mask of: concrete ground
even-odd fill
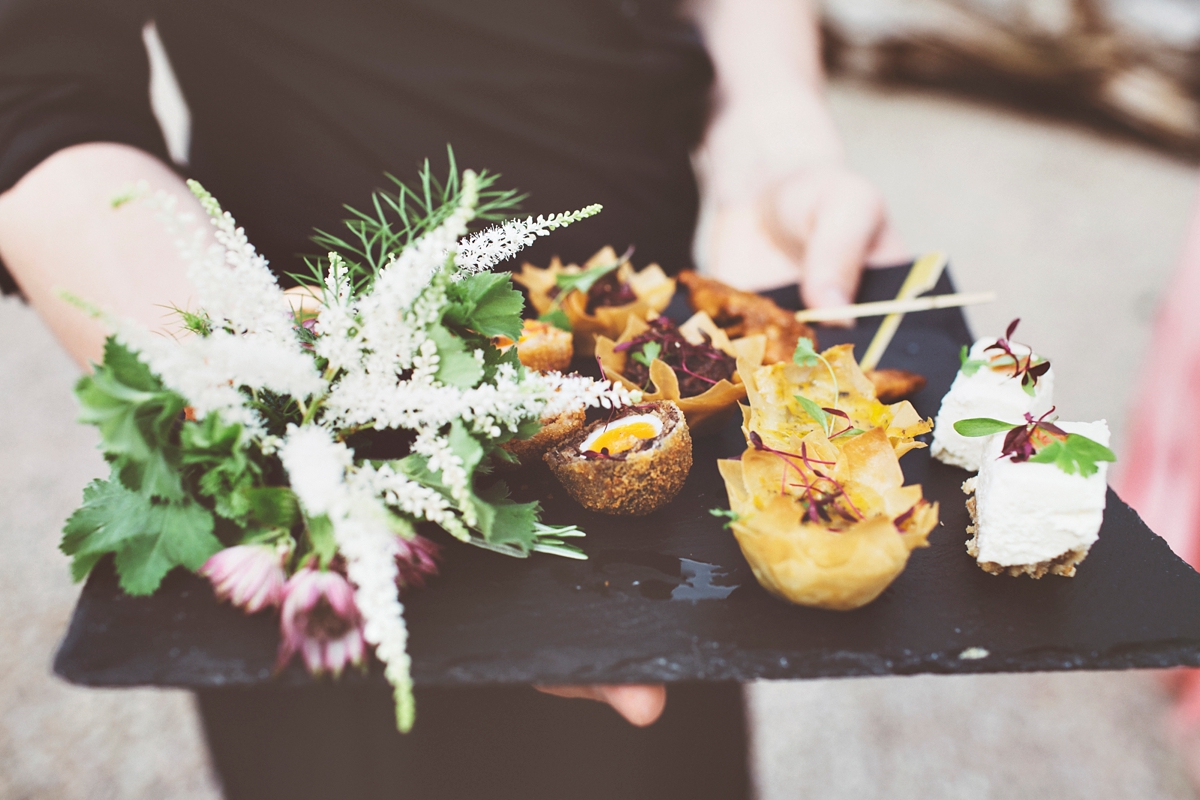
[[[1130,144],[944,97],[913,92],[888,92],[836,82],[831,95],[854,164],[884,189],[902,232],[913,249],[946,249],[963,290],[998,289],[1001,302],[968,313],[977,332],[999,332],[1011,317],[1021,315],[1023,336],[1055,358],[1059,404],[1081,418],[1107,417],[1118,433],[1140,354],[1147,344],[1153,308],[1180,248],[1193,197],[1196,170]],[[754,761],[763,800],[790,798],[1088,798],[1195,798],[1161,730],[1165,700],[1152,676],[1143,672],[899,678],[757,684],[748,691],[754,723]],[[83,484],[103,472],[91,430],[76,426],[70,388],[77,374],[32,314],[13,300],[0,303],[0,549],[7,555],[0,563],[0,663],[0,798],[72,800],[76,798],[217,798],[194,711],[186,693],[149,690],[101,691],[70,688],[49,675],[49,661],[77,595],[56,546],[60,524],[78,502]]]

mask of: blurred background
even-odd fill
[[[1022,337],[1055,359],[1057,399],[1082,419],[1108,418],[1121,456],[1125,419],[1160,297],[1179,257],[1193,206],[1200,136],[1200,3],[1190,0],[824,0],[823,13],[831,102],[853,166],[883,190],[901,234],[912,250],[945,249],[961,290],[997,290],[999,302],[966,312],[976,334],[995,334],[1019,314]],[[757,784],[761,798],[1196,798],[1183,734],[1171,727],[1162,675],[1130,672],[1000,676],[895,678],[760,684],[749,687]],[[105,472],[91,429],[76,425],[71,387],[78,373],[29,309],[8,298],[0,300],[0,414],[0,548],[0,608],[0,798],[218,798],[190,696],[183,692],[81,690],[54,680],[47,668],[79,591],[67,581],[67,561],[56,549],[61,523],[78,502],[82,485]],[[155,64],[154,101],[177,159],[187,153],[187,114],[151,30],[146,37]]]

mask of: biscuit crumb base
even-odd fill
[[[1013,577],[1027,575],[1034,579],[1039,579],[1047,574],[1053,574],[1072,578],[1076,573],[1076,567],[1088,555],[1088,549],[1080,549],[1070,550],[1052,559],[1034,564],[1012,565],[1006,566],[994,562],[978,560],[978,547],[977,508],[975,494],[975,479],[973,478],[963,483],[963,491],[969,495],[966,501],[966,507],[971,518],[971,524],[965,529],[972,537],[965,542],[968,554],[974,558],[981,569],[993,575],[1007,574]]]

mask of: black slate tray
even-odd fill
[[[551,484],[545,517],[549,522],[576,522],[588,530],[586,563],[539,554],[524,562],[463,546],[448,546],[441,576],[406,600],[415,681],[419,686],[708,680],[1153,667],[1200,664],[1200,578],[1111,491],[1100,539],[1073,579],[1049,576],[1039,581],[985,575],[964,552],[966,516],[960,485],[968,473],[931,461],[925,449],[901,459],[908,482],[922,482],[927,496],[940,502],[942,523],[930,537],[931,547],[915,551],[905,572],[874,603],[850,613],[800,608],[772,598],[757,585],[731,534],[707,510],[728,505],[714,459],[743,450],[736,424],[720,436],[697,442],[694,469],[679,498],[660,512],[637,520],[586,513]],[[54,664],[56,673],[75,683],[103,686],[157,685],[193,687],[258,684],[270,680],[278,641],[276,622],[269,613],[250,617],[215,602],[208,582],[177,570],[151,599],[121,595],[110,564],[105,563],[89,578]],[[907,317],[882,364],[923,372],[930,383],[913,401],[921,413],[932,416],[957,370],[959,346],[970,339],[961,313],[949,309]],[[898,268],[866,273],[859,300],[894,297],[906,271]],[[821,329],[821,346],[849,340],[864,348],[878,320],[849,331]],[[277,685],[305,684],[311,680],[296,663],[274,679]],[[364,675],[352,674],[348,680],[382,681],[377,663]],[[795,307],[795,289],[776,292],[776,299]],[[537,479],[530,476],[526,490],[538,492]],[[952,290],[945,277],[936,292]]]

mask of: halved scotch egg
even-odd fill
[[[651,513],[672,500],[682,488],[692,464],[691,436],[682,413],[674,402],[658,402],[622,409],[612,418],[599,421],[571,436],[545,454],[544,460],[574,500],[590,510],[608,514],[640,516]]]

